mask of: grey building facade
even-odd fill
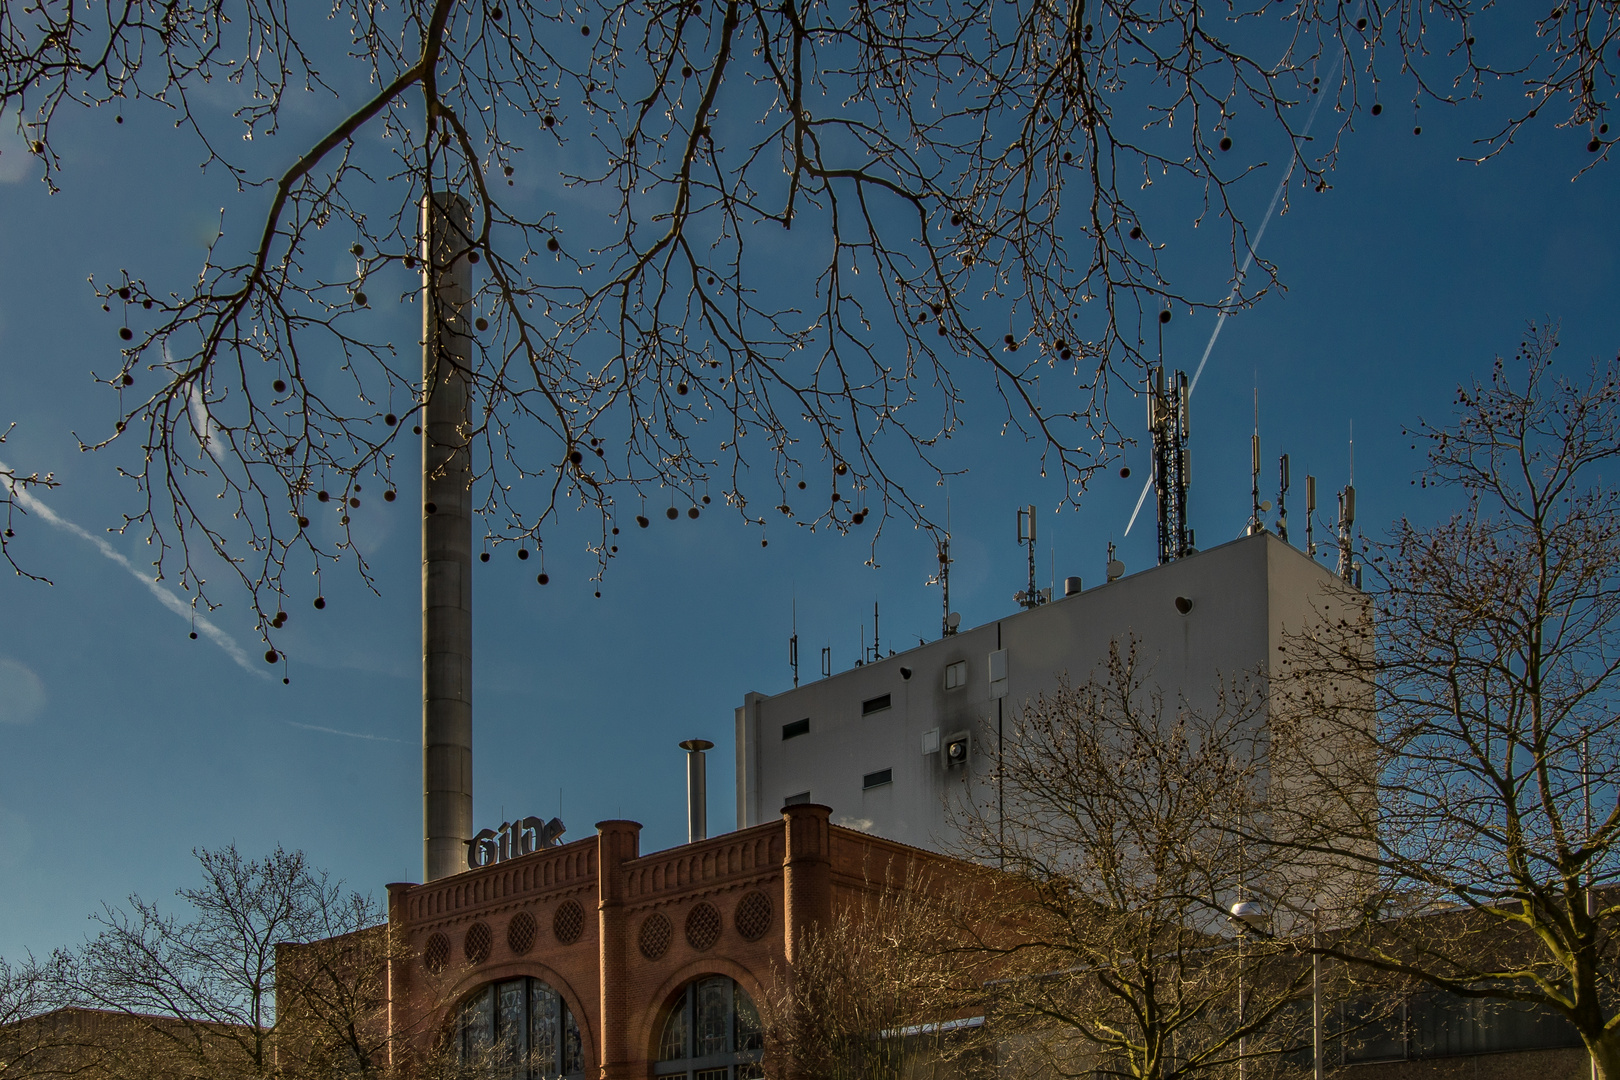
[[[776,695],[748,694],[736,712],[737,813],[739,828],[773,820],[786,802],[809,801],[833,807],[833,822],[936,852],[953,850],[948,801],[966,797],[988,764],[984,751],[1001,737],[1009,716],[1066,677],[1080,683],[1105,665],[1111,642],[1135,638],[1141,667],[1172,702],[1179,698],[1195,708],[1213,703],[1219,681],[1270,675],[1284,633],[1300,631],[1316,615],[1329,588],[1342,587],[1332,572],[1274,535],[1262,532],[1038,606]]]

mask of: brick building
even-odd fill
[[[538,1076],[744,1080],[761,1075],[762,1040],[756,1004],[791,962],[802,929],[918,870],[950,874],[952,860],[831,824],[827,806],[802,804],[785,807],[778,820],[649,855],[638,852],[638,822],[601,821],[595,836],[423,884],[389,885],[389,925],[397,943],[389,973],[390,1029],[423,1049],[447,1037],[463,1060],[475,1063],[489,1056],[514,1062],[513,1074]]]

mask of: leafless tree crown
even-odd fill
[[[1272,265],[1252,259],[1249,217],[1282,169],[1308,187],[1325,186],[1345,130],[1363,107],[1380,113],[1384,71],[1417,100],[1466,98],[1509,75],[1529,96],[1483,143],[1493,153],[1534,117],[1591,129],[1596,159],[1608,156],[1601,121],[1613,93],[1614,3],[1569,3],[1528,24],[1466,3],[1173,5],[952,2],[858,4],[596,0],[561,9],[520,0],[295,9],[261,0],[128,0],[86,9],[65,0],[14,0],[0,23],[0,89],[54,186],[61,177],[51,139],[68,106],[165,110],[252,199],[246,226],[231,212],[195,281],[181,287],[130,273],[96,279],[107,308],[122,315],[122,355],[97,369],[119,395],[121,420],[106,441],[135,438],[140,451],[125,463],[145,501],[126,521],[154,540],[159,568],[205,602],[205,550],[224,560],[254,595],[267,636],[294,568],[317,572],[356,553],[351,523],[373,498],[395,499],[424,392],[414,342],[393,340],[375,309],[419,293],[418,206],[436,192],[458,191],[473,204],[474,309],[475,485],[491,540],[537,545],[570,506],[591,511],[598,576],[616,553],[618,529],[722,502],[747,521],[850,529],[898,515],[933,528],[921,491],[953,465],[942,451],[969,396],[999,395],[1001,417],[1074,497],[1131,434],[1109,411],[1110,395],[1136,390],[1155,324],[1177,307],[1229,309],[1252,302],[1275,280]],[[1224,284],[1194,288],[1166,251],[1191,218],[1216,231],[1230,263]],[[331,114],[326,133],[280,153],[290,102],[309,98]],[[223,125],[198,101],[205,88],[236,105]]]

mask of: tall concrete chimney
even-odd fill
[[[472,221],[467,201],[457,194],[437,193],[423,200],[423,387],[422,579],[424,850],[424,881],[436,880],[466,869],[466,841],[472,837],[471,654],[471,530],[469,379],[472,351],[468,324],[472,285],[468,245]]]
[[[688,752],[687,761],[688,815],[688,843],[707,839],[706,808],[706,760],[704,752],[713,747],[713,742],[701,739],[682,741],[679,746]]]

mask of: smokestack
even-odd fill
[[[704,752],[713,747],[713,742],[701,739],[682,741],[678,746],[688,752],[687,761],[688,815],[688,843],[707,839],[706,804],[706,760]]]
[[[471,562],[472,542],[469,444],[469,378],[471,354],[468,320],[472,283],[468,253],[471,219],[468,202],[459,195],[441,192],[424,199],[422,210],[424,292],[422,445],[423,449],[422,505],[424,882],[446,877],[466,868],[467,841],[472,837],[471,672]]]

